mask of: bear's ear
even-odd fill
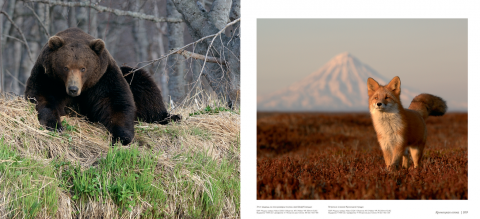
[[[91,49],[98,55],[100,55],[103,50],[104,50],[105,46],[104,41],[100,39],[95,39],[89,42],[91,43],[89,44]]]
[[[64,45],[64,41],[61,37],[57,36],[53,36],[49,38],[48,45],[50,49],[55,51],[56,50],[63,46]]]

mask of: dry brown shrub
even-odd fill
[[[431,117],[427,119],[428,138],[422,166],[416,169],[412,167],[396,172],[386,171],[382,153],[370,117],[369,113],[329,114],[307,113],[258,113],[257,130],[257,199],[468,199],[468,113],[449,113],[441,117]]]

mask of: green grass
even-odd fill
[[[212,108],[210,105],[207,105],[204,109],[197,111],[194,112],[189,114],[189,116],[192,116],[204,114],[210,114],[208,115],[214,114],[218,114],[218,113],[223,111],[224,112],[228,112],[232,113],[237,114],[237,112],[225,107],[222,107],[214,105]]]
[[[214,218],[219,216],[224,205],[225,197],[232,199],[236,209],[240,209],[240,191],[239,162],[231,162],[226,159],[220,161],[214,160],[208,155],[208,151],[199,152],[187,151],[174,155],[173,160],[178,160],[172,170],[165,166],[157,165],[157,157],[163,154],[152,152],[143,152],[134,146],[124,149],[117,146],[109,150],[105,157],[98,160],[97,164],[83,171],[79,165],[66,161],[61,158],[55,158],[49,163],[43,164],[27,158],[22,158],[1,138],[0,143],[0,190],[10,192],[6,210],[10,216],[18,214],[26,218],[35,218],[45,207],[49,216],[55,215],[57,209],[58,191],[66,192],[77,205],[81,202],[85,204],[93,199],[97,201],[111,199],[116,205],[120,215],[145,202],[153,206],[143,211],[142,216],[146,218],[175,217],[176,215],[168,213],[168,209],[173,203],[167,203],[167,196],[176,196],[177,205],[182,205],[189,217],[196,218]],[[177,193],[171,191],[182,191]]]
[[[189,130],[189,131],[191,135],[195,135],[200,137],[201,139],[206,140],[211,140],[211,133],[207,130],[198,127],[194,127]]]
[[[224,196],[233,197],[236,209],[239,209],[240,181],[235,177],[237,169],[233,163],[225,159],[219,162],[212,160],[211,157],[207,156],[208,152],[207,151],[200,153],[192,153],[187,158],[186,167],[192,175],[204,176],[205,183],[205,187],[201,194],[200,198],[192,201],[189,206],[202,206],[202,208],[194,208],[192,207],[189,209],[190,213],[193,217],[204,218],[209,218],[219,214],[224,203]],[[191,188],[190,186],[186,186],[186,188]]]
[[[58,192],[57,188],[58,184],[54,174],[54,169],[49,165],[44,164],[28,158],[21,157],[9,144],[5,142],[3,136],[0,140],[0,197],[5,198],[6,202],[0,204],[0,209],[2,208],[7,215],[0,215],[1,218],[8,216],[11,217],[15,215],[19,218],[34,218],[40,214],[51,216],[55,215],[57,210]]]
[[[93,198],[97,200],[111,198],[121,211],[130,211],[143,201],[148,203],[154,207],[142,213],[147,217],[159,217],[172,216],[165,213],[168,206],[166,202],[168,194],[164,191],[181,190],[186,197],[178,197],[179,201],[183,200],[188,207],[189,215],[193,217],[205,217],[210,218],[215,217],[222,211],[224,196],[233,197],[237,209],[239,208],[240,184],[237,165],[227,161],[216,162],[204,152],[199,153],[189,152],[178,154],[173,158],[184,158],[183,162],[177,164],[172,171],[156,170],[156,156],[161,154],[149,153],[141,153],[135,146],[128,149],[120,149],[116,147],[109,151],[105,158],[101,159],[96,167],[81,171],[80,166],[66,162],[56,160],[53,164],[61,176],[62,180],[61,186],[72,194],[74,200],[85,202]],[[194,175],[199,176],[204,182],[204,187],[199,187],[191,177]],[[191,175],[184,175],[186,170]],[[195,196],[196,192],[201,195]],[[174,178],[178,182],[173,182]]]
[[[117,146],[108,152],[105,158],[99,159],[97,167],[90,167],[89,169],[82,171],[79,165],[74,164],[58,160],[54,160],[53,164],[61,176],[62,182],[62,187],[67,190],[73,195],[72,199],[82,202],[86,202],[91,198],[98,200],[102,197],[104,199],[111,198],[121,211],[127,210],[131,211],[133,207],[146,198],[153,203],[160,202],[165,199],[165,194],[151,185],[154,181],[155,175],[154,171],[156,166],[155,155],[145,154],[141,155],[139,150],[135,147],[127,149],[120,149]]]
[[[9,111],[3,119],[0,129],[0,218],[61,218],[65,215],[87,218],[127,218],[131,214],[141,213],[141,218],[234,218],[240,216],[240,145],[239,130],[235,125],[239,117],[239,111],[232,111],[213,104],[195,113],[212,115],[199,118],[188,118],[188,113],[194,111],[193,107],[184,112],[183,117],[188,119],[167,125],[150,124],[139,121],[135,127],[135,142],[127,146],[107,146],[110,141],[109,133],[97,124],[92,124],[75,117],[65,117],[62,121],[63,131],[45,131],[44,127],[38,125],[35,106],[20,100],[4,107],[17,109],[24,105],[25,111]],[[217,115],[223,111],[234,114],[234,116]]]

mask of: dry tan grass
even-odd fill
[[[14,96],[2,96],[0,99],[0,132],[7,143],[14,146],[23,154],[41,160],[46,154],[48,158],[57,157],[65,157],[68,161],[78,162],[84,166],[88,166],[92,159],[107,151],[109,147],[107,139],[99,138],[99,136],[108,136],[108,131],[99,124],[86,123],[83,118],[75,117],[63,117],[70,124],[78,127],[78,131],[69,132],[71,142],[67,136],[56,135],[44,129],[39,123],[34,105],[27,102],[22,97]]]
[[[19,96],[0,96],[0,132],[8,144],[15,145],[22,154],[37,158],[44,157],[63,157],[72,162],[78,162],[83,166],[88,168],[102,153],[106,153],[110,147],[109,143],[111,136],[102,124],[86,122],[85,118],[65,116],[61,118],[71,125],[77,127],[75,131],[69,131],[67,136],[61,133],[55,134],[43,128],[39,123],[34,105],[29,103]],[[163,150],[168,153],[177,151],[182,146],[181,150],[200,150],[209,149],[210,155],[216,159],[222,158],[233,142],[237,140],[240,130],[240,115],[227,112],[211,115],[203,114],[189,118],[189,114],[205,107],[209,103],[197,104],[175,110],[174,114],[180,114],[183,118],[181,123],[169,124],[170,128],[180,133],[187,132],[193,128],[199,128],[208,131],[210,135],[208,141],[199,136],[189,137],[180,136],[176,139],[153,132],[166,126],[155,124],[141,123],[134,126],[137,128],[135,138],[133,143],[137,143],[141,146]],[[139,133],[138,129],[143,129],[145,133]]]
[[[64,131],[60,133],[51,132],[44,129],[39,123],[34,105],[17,96],[0,96],[0,138],[4,137],[4,142],[18,150],[21,155],[47,164],[54,158],[61,158],[67,161],[80,164],[83,169],[95,166],[95,162],[105,155],[110,147],[110,135],[103,125],[91,123],[80,117],[62,117],[68,124],[74,126],[75,130]],[[174,155],[187,151],[203,151],[208,150],[208,155],[217,161],[228,158],[235,162],[239,162],[240,158],[239,149],[240,117],[239,113],[222,112],[211,115],[202,114],[190,117],[189,114],[204,108],[208,104],[213,105],[212,101],[200,102],[184,107],[179,107],[171,112],[175,114],[180,114],[183,118],[181,122],[165,126],[157,124],[140,123],[135,125],[136,134],[133,144],[138,144],[140,150],[163,151],[158,157],[157,168],[169,171],[173,170],[176,164],[182,161],[182,157],[174,157]],[[126,212],[122,215],[118,215],[116,207],[112,200],[98,200],[79,205],[74,202],[69,195],[63,191],[59,191],[57,218],[69,218],[73,215],[77,218],[139,218],[143,209],[151,207],[146,201],[141,206],[137,206],[130,212]],[[165,210],[168,215],[181,216],[187,202],[177,198],[182,191],[173,191],[166,191],[168,195],[167,202],[170,209]],[[193,181],[198,188],[195,195],[196,198],[207,186],[206,179],[211,176],[196,175],[187,170],[182,170],[183,174]],[[225,197],[224,208],[218,217],[238,217],[239,213],[230,197]],[[8,213],[4,207],[9,198],[7,190],[0,193],[0,216]],[[170,183],[169,188],[175,188],[175,178],[164,183]],[[193,130],[200,130],[200,134],[184,135]],[[42,218],[47,216],[42,214]]]

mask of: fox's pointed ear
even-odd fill
[[[401,91],[401,82],[399,77],[397,76],[395,76],[389,83],[386,87],[387,88],[394,92],[397,96],[399,96]]]
[[[368,94],[369,96],[373,95],[373,94],[379,87],[380,86],[377,81],[376,81],[372,78],[368,78],[367,82]]]

